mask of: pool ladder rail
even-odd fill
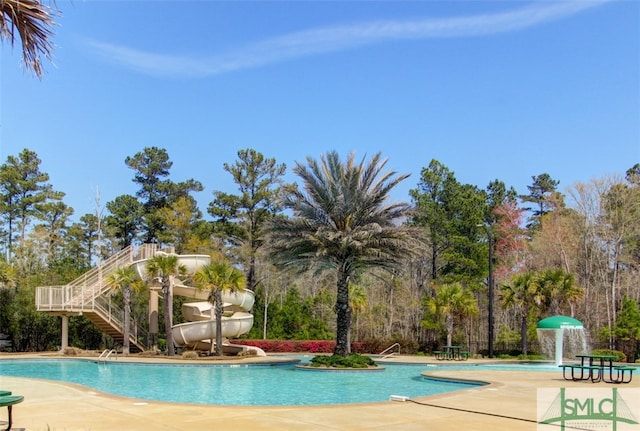
[[[115,358],[117,359],[117,351],[114,349],[105,349],[100,355],[97,360],[97,362],[104,362],[108,361],[112,354],[115,354]]]
[[[382,351],[379,355],[384,355],[381,359],[383,360],[396,355],[400,352],[400,344],[397,342]],[[399,349],[398,350],[397,352],[391,351],[391,350],[395,348]]]

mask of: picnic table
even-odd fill
[[[580,380],[589,380],[595,383],[602,381],[609,383],[629,383],[632,379],[633,372],[636,368],[631,366],[615,365],[614,362],[618,358],[614,355],[584,354],[580,354],[575,357],[580,359],[580,363],[564,364],[560,365],[563,370],[563,378],[567,380],[579,381]]]
[[[452,345],[443,346],[444,350],[438,351],[434,351],[437,360],[464,360],[468,359],[469,352],[461,350],[461,346]]]

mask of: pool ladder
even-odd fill
[[[109,359],[112,354],[115,354],[116,360],[117,358],[117,351],[114,349],[105,349],[99,356],[97,361],[100,362],[105,362]]]
[[[390,357],[394,356],[399,353],[400,349],[400,344],[397,342],[382,351],[379,355],[385,355],[380,359],[386,359]],[[398,348],[398,352],[394,352],[386,353],[397,347]]]

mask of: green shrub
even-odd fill
[[[542,355],[534,354],[527,354],[529,355],[519,354],[521,355],[517,355],[517,359],[522,360],[542,360],[546,359],[546,357]]]
[[[86,353],[85,351],[79,348],[75,347],[66,347],[62,352],[64,356],[76,356],[85,355]]]
[[[603,349],[596,349],[591,352],[591,354],[596,355],[607,355],[616,356],[615,362],[625,362],[626,360],[626,355],[622,352],[617,350]]]
[[[313,367],[319,367],[323,366],[333,368],[361,368],[376,367],[377,365],[370,357],[357,354],[351,354],[350,356],[344,357],[338,355],[324,356],[316,356],[310,360],[310,365]]]
[[[187,360],[192,360],[197,359],[199,358],[199,354],[197,352],[193,351],[186,351],[182,353],[181,358]]]

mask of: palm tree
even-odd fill
[[[333,151],[322,156],[320,161],[307,157],[308,168],[298,163],[293,170],[303,181],[304,191],[289,187],[283,204],[293,212],[293,218],[280,217],[270,222],[271,254],[274,263],[281,267],[304,271],[312,269],[319,271],[329,270],[335,272],[337,293],[335,308],[337,316],[336,345],[334,354],[346,357],[350,352],[348,338],[351,322],[351,310],[349,298],[349,282],[364,269],[376,267],[391,271],[396,270],[411,254],[410,242],[412,238],[407,229],[398,225],[410,210],[407,203],[387,203],[390,191],[409,175],[396,176],[395,172],[381,173],[387,162],[377,153],[368,164],[355,162],[353,152],[348,157],[345,163],[341,162],[337,153]]]
[[[194,280],[197,287],[201,289],[209,289],[208,301],[215,307],[216,334],[215,349],[215,356],[222,356],[222,317],[223,311],[222,292],[228,291],[233,292],[240,290],[244,290],[246,282],[244,275],[240,270],[223,260],[224,261],[216,261],[202,267],[195,273]]]
[[[123,331],[123,354],[127,356],[130,352],[130,329],[131,299],[133,291],[141,289],[143,282],[137,278],[135,270],[131,267],[124,267],[116,270],[107,277],[106,281],[109,286],[113,289],[122,291],[124,304]]]
[[[576,285],[573,274],[567,273],[560,269],[548,269],[539,273],[539,279],[540,291],[544,298],[544,303],[552,315],[558,314],[562,305],[569,304],[571,317],[574,317],[573,301],[581,297],[584,292],[582,287]]]
[[[435,295],[427,300],[427,306],[430,312],[444,319],[447,335],[447,345],[452,345],[455,319],[458,317],[465,317],[474,315],[478,313],[476,300],[473,294],[462,286],[458,281],[454,283],[449,283],[436,286]]]
[[[58,14],[58,10],[50,6],[46,6],[39,0],[0,0],[0,39],[8,39],[11,45],[15,44],[16,30],[21,40],[23,61],[27,68],[34,72],[38,77],[42,77],[42,57],[50,60],[53,49],[52,37],[54,32],[50,29],[55,25],[53,17]]]
[[[186,273],[186,267],[179,264],[178,255],[161,254],[157,254],[147,262],[146,270],[149,277],[157,279],[160,283],[163,295],[163,308],[165,331],[167,350],[169,356],[174,356],[175,352],[172,331],[172,323],[173,305],[172,288],[174,277],[179,276],[184,276]]]
[[[509,284],[505,284],[500,287],[503,308],[514,307],[521,320],[521,347],[524,355],[528,355],[528,342],[527,338],[529,315],[530,317],[532,307],[538,306],[539,307],[544,299],[540,291],[540,286],[537,278],[535,274],[530,272],[515,275]]]

